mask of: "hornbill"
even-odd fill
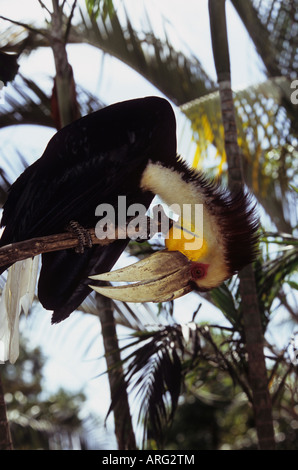
[[[176,123],[173,109],[167,100],[157,97],[147,97],[113,104],[75,121],[57,132],[49,142],[42,156],[21,175],[12,186],[5,204],[1,225],[5,227],[0,242],[0,246],[37,237],[60,233],[73,221],[88,229],[94,227],[98,221],[95,208],[101,203],[110,204],[116,209],[119,195],[125,196],[127,205],[139,203],[148,208],[156,194],[168,205],[203,204],[203,233],[192,235],[201,239],[200,249],[187,251],[185,236],[177,237],[177,227],[172,226],[166,238],[166,249],[156,253],[124,270],[109,272],[127,245],[128,239],[117,239],[107,246],[92,245],[79,254],[72,249],[43,254],[38,286],[39,300],[46,309],[53,310],[52,322],[56,323],[68,317],[83,301],[93,288],[103,294],[116,299],[139,302],[148,301],[163,301],[178,297],[193,289],[208,290],[220,284],[254,259],[258,225],[256,215],[249,196],[243,192],[232,194],[186,165],[177,154],[176,141]],[[139,281],[138,283],[119,287],[103,286],[103,281]],[[192,226],[190,221],[182,221],[180,233]],[[99,279],[99,285],[93,287],[94,279]]]

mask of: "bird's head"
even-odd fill
[[[183,210],[182,215],[172,226],[165,237],[166,249],[155,253],[147,258],[125,268],[91,277],[96,280],[114,282],[132,282],[132,284],[116,286],[90,286],[98,292],[116,300],[132,302],[160,302],[175,299],[193,290],[206,291],[219,285],[253,261],[256,255],[258,220],[249,194],[242,191],[233,195],[227,190],[209,181],[200,174],[185,170],[178,173],[168,169],[162,170],[155,165],[143,179],[143,185],[145,189],[149,188],[157,193],[171,206],[176,205],[181,208],[184,204],[189,209],[185,218]],[[161,173],[165,180],[161,181]],[[169,180],[172,184],[169,190]]]

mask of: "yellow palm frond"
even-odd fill
[[[278,210],[281,220],[284,209],[284,202],[281,196],[288,188],[294,173],[295,160],[293,155],[296,137],[292,131],[291,121],[287,111],[283,106],[283,99],[289,87],[289,81],[282,76],[251,87],[234,92],[234,98],[238,131],[238,142],[243,158],[243,165],[246,182],[254,192],[260,202],[264,202],[269,190],[275,213]],[[216,148],[214,176],[221,176],[224,172],[226,160],[224,140],[224,131],[222,122],[219,93],[215,92],[182,105],[180,109],[191,122],[193,137],[197,147],[193,162],[193,166],[201,169],[205,159],[209,156],[212,149]],[[287,224],[283,224],[284,230]]]

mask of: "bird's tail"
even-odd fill
[[[0,363],[8,360],[12,363],[16,362],[19,352],[19,316],[22,311],[27,315],[31,307],[33,302],[37,277],[39,261],[39,256],[14,263],[8,270],[7,280],[2,292],[0,303]]]

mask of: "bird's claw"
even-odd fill
[[[66,230],[76,235],[78,239],[78,246],[75,247],[75,252],[80,254],[84,253],[85,248],[91,248],[92,246],[92,239],[89,231],[80,225],[77,221],[71,220],[68,225]]]

